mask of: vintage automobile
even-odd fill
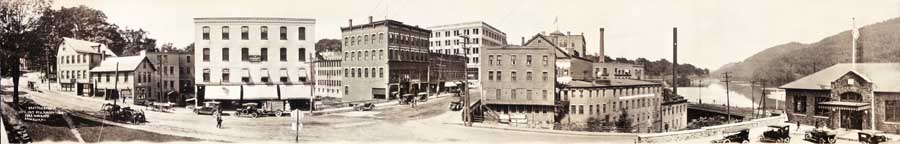
[[[193,112],[199,115],[201,114],[216,115],[216,114],[221,112],[220,106],[220,102],[204,102],[204,105],[198,107],[193,110]]]
[[[836,141],[836,134],[833,132],[829,130],[825,129],[812,129],[814,130],[807,131],[805,135],[805,140],[815,143],[825,143],[834,144]]]
[[[361,104],[357,104],[353,106],[353,110],[358,111],[369,111],[373,109],[374,109],[375,105],[371,103],[359,103]]]
[[[711,141],[711,143],[749,143],[749,129],[744,129],[739,132],[727,136],[722,139],[716,140]]]
[[[450,102],[449,109],[452,111],[457,111],[462,110],[463,106],[462,101],[453,101],[455,102]]]
[[[106,103],[101,108],[101,112],[104,112],[106,119],[119,122],[137,124],[144,122],[146,122],[146,118],[143,111],[134,110],[129,107],[122,107],[118,105],[114,104]]]
[[[790,126],[788,125],[772,125],[768,126],[770,130],[764,132],[762,136],[760,137],[760,141],[765,142],[789,143],[790,141]]]
[[[277,117],[281,117],[285,110],[284,101],[264,101],[262,108],[258,107],[259,104],[255,103],[246,103],[242,104],[241,108],[237,109],[237,116],[243,117],[247,117],[256,118],[260,116],[274,115]]]
[[[889,139],[888,138],[884,136],[882,132],[874,131],[862,131],[858,133],[858,141],[859,139],[860,143],[873,144],[878,144],[884,142],[885,142]]]

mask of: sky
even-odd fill
[[[103,11],[111,22],[121,26],[149,31],[149,36],[158,40],[157,44],[172,43],[177,47],[183,47],[193,42],[193,18],[202,17],[283,17],[316,19],[315,39],[333,39],[341,37],[340,28],[348,25],[348,19],[354,19],[357,23],[367,21],[368,16],[373,16],[376,20],[391,19],[422,27],[474,21],[483,21],[505,32],[509,44],[519,44],[521,37],[529,38],[537,33],[558,31],[585,35],[589,54],[597,54],[599,28],[605,28],[605,52],[607,56],[634,59],[642,56],[650,60],[663,59],[672,60],[672,27],[678,27],[679,63],[688,63],[713,70],[725,64],[740,61],[764,49],[789,42],[814,43],[824,38],[852,28],[853,17],[858,27],[883,21],[900,16],[900,0],[868,0],[864,1],[842,0],[686,0],[673,1],[653,0],[563,0],[557,1],[535,0],[325,0],[318,1],[304,0],[280,0],[274,1],[250,0],[55,0],[54,8],[83,5]]]

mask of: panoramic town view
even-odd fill
[[[0,143],[437,143],[900,143],[900,1],[718,1],[714,0],[658,1],[581,0],[571,1],[386,0],[276,1],[78,0],[0,0]]]

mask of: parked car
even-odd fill
[[[220,106],[220,102],[204,102],[204,105],[201,106],[194,109],[193,112],[199,115],[202,114],[214,115],[221,112]]]
[[[711,143],[749,143],[749,129],[744,129],[737,133],[736,133],[726,136],[722,139],[716,140],[711,141]]]
[[[884,136],[882,132],[872,131],[862,131],[858,133],[858,141],[859,139],[860,143],[871,144],[877,144],[888,141],[888,138]]]
[[[805,135],[805,140],[815,143],[823,143],[834,144],[836,141],[836,134],[833,132],[829,130],[823,129],[816,129],[808,131],[807,131]]]
[[[274,115],[277,117],[281,117],[285,111],[284,101],[265,101],[263,106],[260,108],[257,103],[244,103],[237,111],[237,116],[246,117],[256,118],[260,116]]]
[[[790,126],[788,125],[771,125],[769,126],[770,130],[764,132],[762,136],[760,137],[760,141],[765,142],[789,143],[790,141]]]

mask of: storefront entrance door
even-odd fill
[[[860,111],[851,111],[843,110],[841,113],[841,128],[852,129],[862,129],[862,125],[863,113]]]

